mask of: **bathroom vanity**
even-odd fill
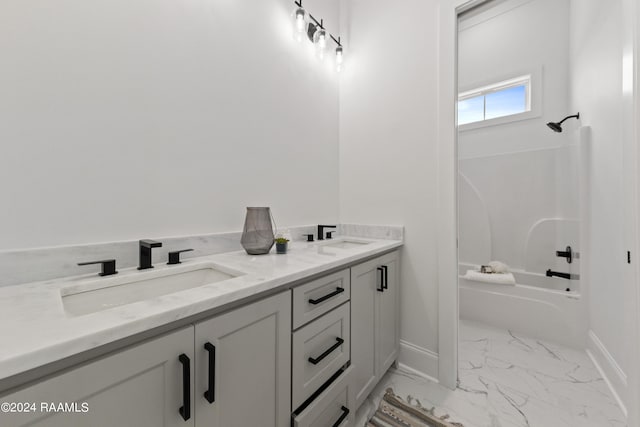
[[[97,305],[85,310],[77,308],[90,306],[92,291],[102,300],[112,299],[109,289],[141,282],[139,272],[123,271],[111,287],[99,287],[101,282],[83,277],[0,289],[0,308],[17,311],[17,301],[23,301],[23,310],[37,310],[47,302],[53,304],[40,317],[15,323],[9,347],[0,351],[1,401],[14,405],[15,412],[0,413],[2,426],[44,425],[49,426],[277,426],[351,426],[356,410],[397,357],[399,345],[399,249],[403,241],[344,237],[319,243],[296,242],[287,255],[248,256],[240,251],[190,259],[174,270],[163,266],[145,276],[171,282],[166,278],[207,268],[229,275],[213,283],[190,274],[188,280],[205,280],[203,285],[107,308]],[[82,298],[72,303],[64,298]],[[19,297],[18,287],[26,287]]]

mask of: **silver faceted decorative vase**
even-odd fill
[[[241,239],[241,244],[247,253],[251,255],[256,255],[267,254],[273,246],[275,235],[271,212],[269,207],[247,207],[244,229]]]

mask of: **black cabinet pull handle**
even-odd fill
[[[379,292],[384,292],[384,271],[382,267],[377,267],[377,271],[380,272],[380,287],[378,288],[376,283],[376,290]]]
[[[309,303],[315,305],[319,304],[343,292],[344,292],[344,288],[338,287],[337,286],[336,291],[335,291],[320,298],[316,299],[309,299]]]
[[[336,337],[336,343],[316,358],[308,357],[308,361],[314,365],[316,365],[319,363],[331,353],[338,348],[344,343],[343,339],[339,337]]]
[[[332,427],[338,427],[345,419],[349,414],[350,412],[350,410],[344,406],[341,407],[342,413],[339,419],[334,423]]]
[[[384,265],[380,267],[383,269],[384,275],[384,280],[382,286],[384,290],[387,290],[388,288],[388,267]]]
[[[215,402],[215,368],[216,354],[216,350],[215,346],[208,342],[203,345],[205,349],[209,354],[209,365],[208,367],[209,371],[208,376],[208,380],[209,384],[208,389],[204,394],[205,399],[211,404]]]
[[[191,412],[190,404],[191,406],[190,383],[190,360],[188,356],[182,353],[179,357],[180,364],[181,362],[183,366],[183,406],[179,408],[179,412],[182,417],[185,421],[189,420],[191,416]]]

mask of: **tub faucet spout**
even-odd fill
[[[563,278],[569,280],[577,280],[577,275],[572,275],[569,273],[556,272],[551,270],[552,269],[548,269],[546,272],[546,276],[549,277],[558,277]]]

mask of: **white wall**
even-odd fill
[[[629,354],[631,338],[625,332],[625,288],[622,271],[625,267],[624,220],[625,199],[623,176],[623,110],[624,104],[623,81],[623,55],[625,19],[621,1],[571,0],[571,13],[572,109],[580,109],[582,125],[591,127],[591,148],[589,170],[591,184],[590,189],[590,221],[588,225],[591,250],[589,256],[590,262],[585,267],[590,295],[589,324],[591,331],[590,349],[623,399],[626,387],[625,378],[630,363]]]
[[[437,211],[438,196],[437,141],[437,103],[438,13],[436,1],[402,0],[393,2],[381,0],[350,0],[347,5],[349,12],[347,34],[349,58],[341,79],[340,118],[340,222],[356,221],[361,223],[404,224],[406,241],[402,254],[401,339],[433,369],[426,373],[437,376],[437,364],[432,363],[438,348]],[[402,353],[400,362],[406,362],[406,353]]]
[[[500,4],[474,16],[462,19],[459,34],[459,85],[461,92],[511,77],[517,77],[533,71],[541,81],[541,93],[534,93],[535,97],[542,100],[541,115],[531,119],[460,132],[459,141],[459,157],[463,159],[554,147],[569,143],[566,133],[560,134],[552,133],[544,124],[550,121],[558,121],[568,115],[569,97],[569,29],[569,0],[507,0]],[[571,129],[574,123],[567,122],[564,127]]]
[[[569,273],[571,266],[555,256],[555,251],[571,245],[576,251],[580,250],[575,220],[579,217],[577,196],[579,191],[577,163],[578,153],[570,144],[578,123],[574,120],[564,124],[565,132],[559,134],[551,131],[545,124],[574,113],[569,107],[569,0],[507,0],[469,13],[461,19],[459,37],[459,88],[463,91],[533,72],[532,94],[535,114],[527,119],[477,128],[461,130],[458,137],[460,182],[459,197],[460,232],[459,241],[461,262],[482,264],[495,259],[506,263],[513,268],[543,274],[548,268]],[[554,226],[541,227],[542,223]]]
[[[38,0],[34,1],[7,0],[0,3],[0,142],[3,151],[0,157],[0,250],[236,230],[242,229],[245,206],[270,205],[279,224],[308,224],[338,220],[338,78],[330,63],[320,64],[313,56],[308,42],[298,46],[291,36],[290,14],[294,6],[290,0],[205,1],[142,0],[133,2],[124,0]],[[339,24],[339,0],[307,0],[304,5],[325,21],[330,31],[337,32]]]

